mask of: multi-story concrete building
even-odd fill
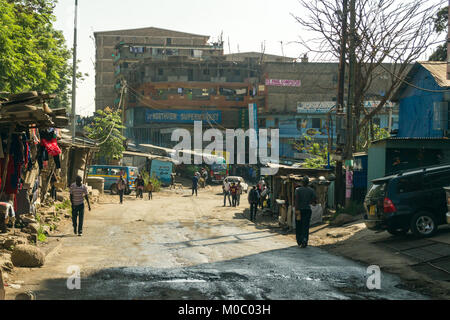
[[[239,63],[226,60],[224,56],[213,56],[201,57],[171,57],[165,60],[148,58],[132,67],[126,75],[129,90],[126,105],[127,133],[128,137],[138,143],[150,143],[165,146],[172,146],[176,144],[170,141],[172,131],[179,127],[192,131],[194,121],[199,120],[203,122],[205,129],[214,128],[221,130],[228,128],[248,128],[248,105],[254,103],[260,106],[264,106],[265,92],[259,90],[260,79],[261,75],[259,65],[251,61]]]
[[[193,48],[193,54],[196,54],[195,48],[199,47],[206,46],[210,37],[206,36],[151,27],[145,28],[126,30],[122,30],[99,32],[94,33],[96,45],[96,110],[103,109],[107,106],[113,107],[117,102],[116,87],[116,68],[113,61],[118,60],[116,56],[118,44],[122,43],[127,45],[128,49],[136,44],[137,48],[136,51],[128,52],[132,55],[127,55],[127,58],[131,58],[134,53],[139,54],[143,48],[155,48],[156,55],[162,50],[169,50],[181,47],[188,49]]]

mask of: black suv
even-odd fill
[[[413,234],[419,237],[431,237],[436,233],[439,225],[446,224],[447,203],[446,194],[444,188],[450,186],[450,165],[432,166],[431,167],[416,169],[385,177],[378,179],[372,181],[373,185],[365,197],[364,205],[366,213],[364,217],[366,226],[372,230],[386,230],[390,233],[395,235],[404,234],[411,230]]]

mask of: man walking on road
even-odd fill
[[[224,208],[226,205],[226,200],[228,197],[228,201],[230,205],[230,207],[232,206],[231,202],[230,193],[231,186],[229,182],[224,182],[223,186],[222,187],[224,195]]]
[[[85,198],[88,205],[89,212],[91,209],[88,194],[87,186],[82,184],[82,178],[79,176],[76,177],[76,182],[71,185],[70,190],[70,199],[72,206],[72,219],[74,231],[75,235],[78,231],[78,236],[82,236],[83,232],[84,210],[84,200]]]
[[[120,199],[120,204],[123,204],[123,198],[126,186],[126,182],[121,173],[120,176],[118,180],[117,181],[117,187]]]
[[[237,187],[235,183],[232,183],[232,184],[230,188],[231,195],[232,199],[232,206],[235,207],[236,207],[237,203]]]
[[[308,245],[309,235],[309,231],[311,216],[312,215],[311,204],[316,201],[316,193],[312,188],[308,187],[309,183],[309,178],[305,176],[302,182],[302,186],[297,188],[295,191],[296,232],[296,237],[298,245],[304,248]]]
[[[142,199],[143,198],[143,194],[145,183],[145,182],[141,175],[140,174],[136,180],[135,179],[136,191],[136,198],[140,198],[139,197]]]
[[[194,195],[194,191],[197,197],[198,195],[198,187],[199,175],[197,174],[195,174],[192,180],[192,196]]]
[[[248,196],[248,200],[250,205],[250,220],[254,222],[256,219],[257,210],[259,199],[259,195],[255,185],[254,187],[253,185],[252,191],[251,189]]]
[[[239,180],[237,187],[237,196],[236,194],[237,206],[241,205],[240,204],[240,198],[243,192],[243,189],[240,181]]]

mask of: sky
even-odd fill
[[[82,61],[78,66],[78,71],[89,74],[82,83],[78,83],[76,112],[83,116],[92,115],[95,110],[95,45],[93,33],[99,31],[153,27],[211,36],[211,40],[217,40],[223,31],[224,48],[225,54],[229,53],[254,51],[261,52],[262,43],[265,42],[265,53],[281,55],[284,50],[284,56],[299,57],[306,53],[305,49],[295,43],[304,32],[291,14],[302,15],[302,9],[297,0],[157,0],[79,0],[78,17],[78,59]],[[74,13],[75,0],[59,0],[55,11],[56,19],[55,28],[63,31],[70,49],[73,45]]]

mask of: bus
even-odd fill
[[[223,157],[219,157],[216,162],[211,165],[211,172],[210,177],[211,175],[211,181],[215,183],[222,183],[224,179],[228,176],[228,167],[226,161]]]
[[[139,171],[137,167],[124,166],[102,165],[92,165],[90,167],[88,177],[102,177],[105,181],[104,186],[104,190],[110,190],[111,194],[118,194],[117,184],[116,183],[122,172],[123,177],[127,182],[127,187],[124,194],[128,195],[134,190],[136,189],[135,182],[136,178],[138,177]]]

